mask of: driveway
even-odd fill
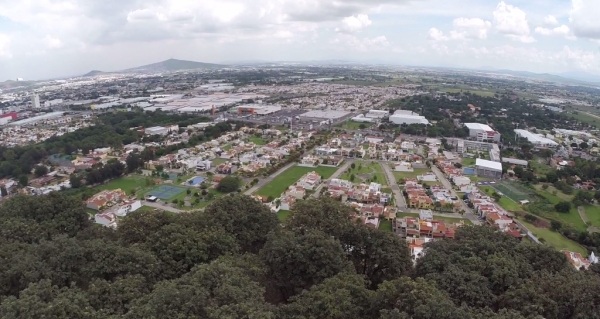
[[[390,187],[393,193],[395,200],[396,204],[400,210],[406,210],[407,206],[405,198],[397,183],[397,181],[390,166],[389,167],[389,162],[385,161],[379,161],[387,180],[387,183]]]
[[[156,202],[142,201],[142,205],[151,207],[155,208],[174,213],[185,213],[190,211],[186,211],[171,207],[166,204],[163,204],[163,202]]]

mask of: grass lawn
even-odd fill
[[[228,160],[229,159],[217,158],[212,161],[212,162],[214,166],[216,166],[227,162]]]
[[[393,231],[392,228],[392,222],[386,219],[382,219],[384,220],[380,220],[380,223],[378,229],[391,232]]]
[[[476,160],[475,158],[462,158],[461,162],[463,166],[469,167],[470,166],[475,166]]]
[[[263,145],[267,144],[267,141],[259,137],[253,136],[248,140],[253,143],[257,145]]]
[[[464,221],[465,225],[472,225],[472,223],[469,219],[461,218],[457,218],[443,217],[434,215],[434,220],[445,221],[443,222],[452,223],[457,223],[461,221]],[[398,217],[419,217],[419,214],[411,213],[398,212],[396,215]],[[459,215],[457,214],[457,216],[461,216]]]
[[[523,220],[519,219],[519,221],[529,229],[537,238],[541,240],[543,238],[546,244],[553,247],[558,250],[567,250],[580,253],[584,256],[587,256],[587,250],[583,247],[576,243],[570,240],[559,233],[546,228],[538,228],[527,222]]]
[[[340,176],[340,179],[351,180],[351,175],[355,175],[355,179],[354,182],[365,182],[365,180],[361,179],[359,175],[369,174],[371,175],[371,179],[375,178],[375,182],[385,185],[388,183],[383,172],[383,169],[380,164],[376,162],[362,161],[356,161],[354,170],[349,167],[350,173],[346,172]]]
[[[418,168],[411,172],[398,172],[394,171],[393,173],[396,178],[397,181],[401,180],[399,179],[415,178],[420,175],[422,175],[432,171],[428,168]]]
[[[523,211],[522,207],[520,205],[509,198],[507,197],[503,197],[499,200],[498,204],[503,208],[509,211]]]
[[[583,221],[580,216],[576,207],[572,207],[569,213],[560,213],[555,211],[547,212],[548,216],[556,218],[566,223],[571,225],[581,231],[587,230],[587,225]],[[541,186],[536,186],[537,194],[542,197],[546,198],[553,206],[562,201],[570,202],[574,196],[565,194],[559,191],[556,191],[556,195],[551,193],[551,189],[556,190],[552,187],[550,187],[546,190],[541,189]],[[588,215],[586,209],[586,215]]]
[[[279,212],[278,210],[277,216],[280,222],[284,222],[285,221],[290,217],[291,213],[291,211],[284,210],[280,210]]]
[[[477,95],[484,97],[494,97],[495,92],[492,91],[482,90],[462,89],[456,88],[442,88],[441,91],[444,91],[448,93],[466,93],[468,92],[472,94]]]
[[[225,151],[227,151],[231,149],[232,147],[232,145],[231,144],[227,144],[225,145],[221,148]]]
[[[258,190],[256,194],[263,196],[278,198],[287,188],[295,183],[304,175],[309,172],[314,171],[321,175],[322,179],[327,179],[336,172],[337,168],[319,166],[315,168],[309,167],[294,166],[273,179],[272,181]]]
[[[100,190],[111,190],[120,189],[129,194],[131,190],[133,190],[139,187],[144,188],[146,187],[145,180],[143,176],[136,175],[129,176],[120,178],[112,180],[105,184],[95,187],[95,189]]]
[[[363,125],[364,128],[367,128],[373,125],[373,123],[362,122],[348,121],[349,122],[344,122],[338,126],[343,129],[353,130],[356,130],[361,129],[361,125]]]
[[[533,170],[538,176],[542,175],[544,176],[550,172],[555,171],[553,168],[548,165],[544,163],[543,164],[544,160],[536,158],[532,159],[534,160],[529,161],[530,165],[530,166]]]
[[[591,226],[598,227],[600,227],[600,206],[585,206],[585,212]]]
[[[467,177],[474,183],[480,182],[491,181],[491,179],[483,177],[475,176],[477,175],[464,175]]]

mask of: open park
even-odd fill
[[[353,163],[354,167],[350,166],[348,167],[347,171],[343,173],[340,177],[340,179],[348,180],[355,183],[366,183],[375,182],[381,184],[386,187],[387,181],[383,172],[383,169],[379,163],[374,161],[357,161]]]

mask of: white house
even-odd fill
[[[117,226],[117,216],[113,213],[103,213],[99,214],[95,214],[95,222],[102,225],[106,227],[116,228]]]
[[[129,213],[135,211],[140,208],[141,208],[141,201],[138,200],[126,202],[122,205],[118,207],[117,207],[113,213],[117,215],[122,217],[127,215]]]
[[[427,182],[436,182],[437,180],[437,178],[435,174],[433,173],[428,173],[418,176],[417,175],[417,179],[420,181]]]
[[[394,170],[400,172],[413,172],[414,170],[411,163],[405,162],[400,162],[395,165]]]
[[[471,181],[469,177],[463,176],[454,176],[453,179],[454,184],[459,187],[471,184]]]

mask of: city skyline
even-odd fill
[[[600,23],[594,18],[600,9],[589,0],[513,1],[466,0],[454,1],[429,0],[425,1],[357,0],[340,1],[326,0],[291,1],[287,0],[261,0],[250,3],[241,0],[189,2],[164,0],[148,1],[111,1],[110,5],[91,1],[46,1],[0,2],[0,80],[22,78],[35,80],[55,77],[80,75],[92,70],[115,71],[173,58],[212,63],[223,63],[254,60],[281,61],[341,60],[395,64],[471,68],[494,68],[558,74],[578,72],[600,75]]]

